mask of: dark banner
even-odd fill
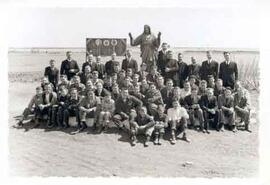
[[[126,40],[127,39],[121,38],[87,38],[86,41],[86,53],[88,54],[92,53],[95,56],[99,56],[97,55],[104,56],[108,56],[112,55],[113,52],[115,52],[117,56],[124,56],[127,47]]]

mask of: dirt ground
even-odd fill
[[[148,176],[155,177],[205,177],[209,178],[216,177],[254,177],[258,175],[258,166],[259,162],[258,149],[258,127],[259,125],[255,111],[252,113],[251,126],[252,133],[241,131],[235,133],[227,131],[223,133],[212,131],[210,135],[204,134],[191,130],[186,131],[192,143],[187,143],[181,140],[177,141],[176,145],[171,145],[167,139],[162,146],[155,146],[152,142],[147,149],[140,143],[134,147],[130,146],[127,134],[112,128],[109,133],[104,133],[99,135],[93,134],[90,130],[76,135],[69,134],[72,128],[66,131],[62,130],[57,131],[40,128],[30,130],[11,128],[15,123],[15,117],[20,115],[26,105],[33,94],[38,83],[33,83],[11,82],[9,86],[9,152],[10,174],[17,176],[62,176],[109,177],[113,176],[124,177],[144,177]],[[254,110],[258,110],[258,93],[251,92],[252,101]]]

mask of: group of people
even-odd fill
[[[121,62],[117,61],[115,52],[111,55],[111,59],[103,64],[101,56],[88,55],[80,70],[78,63],[73,59],[70,51],[66,52],[67,59],[62,62],[60,70],[55,66],[55,61],[50,59],[50,66],[46,67],[40,85],[36,89],[36,93],[32,98],[17,125],[23,127],[23,121],[27,119],[30,114],[34,114],[34,124],[33,128],[39,126],[45,119],[48,128],[69,128],[69,116],[75,116],[79,129],[73,133],[81,132],[87,128],[87,118],[94,119],[93,129],[98,133],[108,130],[111,122],[121,130],[128,131],[132,147],[137,144],[137,135],[141,134],[145,136],[144,146],[148,146],[153,135],[155,145],[162,145],[164,133],[169,132],[171,144],[175,144],[177,136],[182,134],[182,140],[190,142],[186,132],[187,128],[196,130],[200,132],[210,134],[210,130],[224,131],[224,128],[236,132],[241,126],[245,130],[251,132],[249,127],[250,117],[250,99],[248,91],[243,87],[238,79],[237,63],[231,61],[230,52],[224,52],[225,61],[220,64],[213,59],[211,51],[206,52],[206,59],[200,66],[192,56],[190,65],[183,61],[183,53],[178,53],[178,60],[173,58],[173,51],[168,48],[168,43],[162,43],[161,49],[155,56],[151,55],[151,61],[147,62],[147,54],[143,54],[144,59],[139,67],[138,62],[133,58],[130,50],[126,51],[125,59]],[[134,40],[130,34],[132,45],[142,44],[144,39],[150,39],[146,36],[140,36]],[[161,33],[154,41],[155,45],[159,45]]]

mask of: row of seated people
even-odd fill
[[[75,133],[82,131],[87,127],[86,118],[94,118],[94,128],[100,133],[103,129],[107,129],[110,121],[121,129],[127,129],[131,136],[131,144],[135,145],[137,140],[136,136],[141,133],[146,136],[145,143],[147,147],[153,132],[154,134],[154,144],[161,144],[165,130],[169,130],[171,136],[170,143],[175,144],[177,135],[182,132],[184,141],[190,141],[187,137],[185,129],[188,126],[204,133],[209,133],[209,127],[220,131],[224,131],[224,125],[233,132],[237,132],[237,127],[236,116],[241,119],[239,124],[244,122],[245,130],[249,131],[250,109],[250,99],[247,91],[237,82],[234,89],[227,87],[223,87],[221,78],[215,81],[212,76],[209,76],[209,83],[204,80],[199,81],[195,78],[191,76],[185,81],[182,89],[174,85],[173,79],[166,79],[165,86],[163,76],[158,74],[155,78],[151,79],[139,74],[130,74],[124,70],[120,70],[118,74],[113,74],[109,77],[99,78],[97,71],[89,71],[89,76],[84,83],[81,84],[82,76],[74,75],[69,82],[66,75],[60,75],[60,81],[57,85],[50,83],[47,77],[42,78],[41,84],[36,90],[36,94],[31,100],[27,108],[24,110],[22,118],[17,125],[22,126],[24,121],[30,114],[34,114],[35,127],[39,125],[42,119],[47,118],[47,125],[49,128],[56,127],[62,127],[67,128],[69,125],[69,116],[76,116],[78,125],[78,129]],[[149,73],[153,74],[151,71],[157,71],[154,65]]]

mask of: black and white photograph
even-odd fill
[[[259,102],[262,88],[260,63],[261,59],[258,12],[251,13],[256,2],[249,0],[246,7],[241,0],[241,5],[212,6],[138,7],[134,6],[94,7],[75,6],[63,7],[26,7],[20,6],[11,8],[9,20],[9,30],[7,58],[8,104],[8,140],[8,174],[12,177],[49,177],[124,178],[138,177],[143,178],[226,178],[251,179],[260,177],[260,134],[261,120],[259,116],[261,110]]]

